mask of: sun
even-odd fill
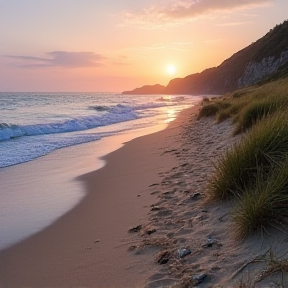
[[[176,70],[175,66],[174,65],[170,65],[168,66],[167,66],[166,70],[169,75],[171,75],[175,74]]]

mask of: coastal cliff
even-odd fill
[[[267,57],[262,59],[261,62],[257,62],[253,61],[249,62],[241,78],[239,79],[238,84],[238,88],[242,88],[243,87],[252,85],[258,82],[267,76],[268,76],[276,72],[281,66],[285,65],[288,61],[288,50],[283,52],[282,52],[278,59],[274,56]]]
[[[163,94],[164,92],[165,86],[158,84],[154,84],[156,85],[146,85],[142,87],[134,89],[135,90],[129,91],[125,91],[121,94],[129,95],[132,94],[136,95],[149,94]]]
[[[121,94],[190,94],[194,95],[205,94],[221,94],[239,89],[243,87],[252,85],[264,80],[267,77],[271,77],[280,70],[286,70],[282,68],[288,66],[288,21],[286,21],[270,30],[266,35],[250,45],[236,53],[217,67],[210,68],[198,73],[189,75],[183,78],[172,79],[166,87],[160,90],[152,88],[158,85],[150,86],[150,90],[145,86],[136,89],[132,91],[126,91]]]

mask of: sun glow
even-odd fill
[[[166,70],[169,75],[171,75],[175,74],[176,70],[175,66],[174,65],[170,65],[168,66],[167,66]]]

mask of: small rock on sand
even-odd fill
[[[142,229],[142,225],[140,223],[140,225],[133,227],[128,230],[130,233],[134,233],[138,232]]]

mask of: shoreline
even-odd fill
[[[179,132],[179,121],[183,121],[183,116],[199,108],[195,106],[179,113],[177,119],[164,130],[131,140],[119,149],[102,158],[108,163],[104,167],[80,177],[85,182],[88,192],[81,203],[44,230],[15,245],[0,252],[0,285],[7,287],[112,287],[127,287],[127,280],[134,285],[143,285],[145,281],[151,274],[154,267],[154,259],[149,254],[136,257],[128,253],[127,249],[132,242],[136,241],[135,236],[127,232],[130,227],[146,220],[150,207],[155,201],[155,196],[151,196],[148,187],[153,183],[159,181],[159,173],[164,173],[168,167],[172,167],[175,163],[175,158],[168,153],[161,155],[167,144],[167,139],[172,138]]]
[[[77,178],[78,182],[86,186],[87,193],[82,202],[46,229],[15,245],[0,252],[0,287],[7,288],[59,288],[89,288],[165,288],[188,288],[198,284],[198,277],[204,277],[200,287],[235,288],[287,287],[288,282],[285,276],[282,280],[280,274],[269,274],[262,278],[274,258],[283,266],[287,262],[279,262],[287,249],[288,238],[286,233],[273,229],[264,234],[256,233],[244,241],[238,242],[233,235],[233,201],[207,201],[207,184],[219,157],[236,142],[242,140],[242,135],[232,136],[233,125],[230,119],[216,125],[214,118],[202,118],[196,121],[199,105],[182,111],[174,121],[164,130],[136,138],[126,143],[119,149],[101,158],[106,164],[103,168],[85,174]],[[190,250],[186,256],[179,258],[179,251]]]
[[[56,150],[49,154],[27,162],[3,168],[0,168],[0,179],[2,186],[2,190],[1,195],[4,199],[0,204],[0,210],[3,216],[0,219],[0,229],[2,233],[0,240],[0,251],[14,245],[39,232],[51,225],[75,206],[79,204],[81,200],[85,195],[85,190],[82,182],[77,180],[79,176],[102,168],[105,164],[104,156],[120,148],[126,143],[138,137],[147,135],[165,129],[168,124],[160,124],[155,126],[138,129],[103,138],[99,141],[85,143],[78,145]],[[60,196],[57,191],[62,191]],[[13,199],[9,195],[14,195]]]

